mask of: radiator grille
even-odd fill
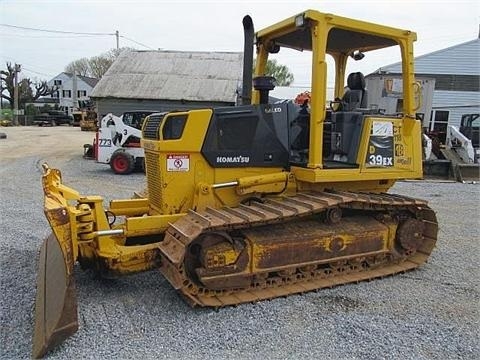
[[[147,169],[147,179],[149,202],[157,211],[161,211],[162,207],[162,185],[160,160],[158,154],[145,151],[145,158]]]
[[[143,128],[143,132],[142,136],[144,139],[159,140],[159,128],[164,117],[165,113],[161,113],[163,114],[158,114],[150,115],[145,121],[144,127]]]

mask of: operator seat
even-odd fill
[[[358,108],[366,108],[368,103],[367,92],[365,88],[365,80],[364,75],[360,72],[350,73],[347,79],[347,89],[341,100],[341,102],[338,111],[353,111]]]
[[[338,110],[332,113],[332,120],[331,141],[330,145],[331,149],[330,157],[334,160],[337,160],[357,166],[356,161],[359,148],[362,127],[364,116],[361,110],[367,108],[368,101],[364,75],[360,72],[350,73],[347,79],[347,89],[341,101]]]

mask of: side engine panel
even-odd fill
[[[210,165],[215,168],[252,167],[275,167],[288,168],[290,155],[290,119],[293,115],[293,108],[286,103],[273,104],[252,105],[214,109],[213,116],[202,149],[202,154]]]

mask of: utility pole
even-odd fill
[[[115,33],[116,37],[116,49],[119,50],[119,32],[117,29]]]
[[[75,68],[72,80],[72,111],[75,111],[77,107],[78,109],[77,94],[77,77],[76,70]],[[70,114],[70,112],[67,113]]]
[[[18,110],[19,100],[19,93],[18,78],[18,74],[21,70],[21,65],[19,64],[15,64],[15,68],[14,69],[15,73],[14,78],[14,125],[19,125],[18,118],[18,114],[19,108]]]

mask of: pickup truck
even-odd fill
[[[43,113],[39,115],[35,115],[33,120],[33,124],[38,126],[49,125],[53,126],[65,124],[72,125],[74,120],[71,115],[67,115],[62,111],[51,110],[46,113]]]

